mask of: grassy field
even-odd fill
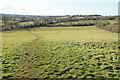
[[[120,69],[117,62],[118,60],[118,34],[115,34],[103,31],[92,26],[88,26],[84,27],[47,27],[33,28],[28,30],[14,31],[9,31],[3,32],[2,36],[3,36],[2,42],[3,50],[3,78],[119,78],[120,76],[118,73]]]
[[[89,27],[48,27],[50,28],[46,27],[42,27],[38,29],[39,28],[33,29],[32,28],[33,33],[35,33],[39,35],[40,38],[41,36],[41,39],[48,40],[64,41],[73,41],[77,42],[76,41],[80,42],[91,41],[91,40],[96,41],[103,41],[101,40],[106,41],[116,41],[118,40],[118,36],[119,35],[110,33],[103,31],[102,31],[99,29],[95,28],[91,26],[87,26]]]

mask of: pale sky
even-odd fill
[[[83,14],[83,15],[86,14],[92,14],[109,15],[117,15],[118,13],[118,1],[120,0],[1,0],[0,3],[0,13],[15,14],[32,15],[68,15]]]

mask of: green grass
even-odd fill
[[[3,78],[19,78],[23,77],[36,78],[119,78],[118,72],[120,69],[117,62],[118,58],[118,34],[114,34],[100,30],[91,26],[87,26],[89,27],[47,27],[33,28],[28,30],[14,31],[7,31],[2,33],[3,37],[2,41],[3,47]]]
[[[118,39],[118,35],[116,34],[109,33],[93,27],[94,26],[91,26],[87,27],[42,27],[38,29],[39,28],[33,29],[38,31],[33,31],[34,33],[39,34],[40,37],[45,40],[49,40],[64,41],[76,41],[80,42],[93,40],[94,41],[103,41],[101,40],[108,41],[117,41]]]

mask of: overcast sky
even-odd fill
[[[84,14],[93,14],[110,15],[117,15],[118,13],[118,1],[120,0],[1,0],[0,3],[0,11],[1,11],[0,13],[15,14],[33,15],[67,15]]]

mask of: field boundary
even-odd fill
[[[107,32],[113,34],[119,34],[117,33],[116,33],[104,30],[105,29],[96,28],[98,27],[94,26],[93,27],[101,30],[105,32]]]

